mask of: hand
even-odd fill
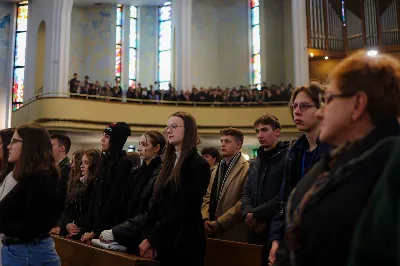
[[[217,221],[213,221],[211,222],[210,222],[209,227],[213,233],[214,232],[215,232],[219,230],[220,228],[220,227]]]
[[[265,232],[267,227],[266,223],[260,223],[258,224],[257,224],[254,230],[257,233],[261,235],[263,235]]]
[[[157,252],[156,251],[151,245],[147,239],[146,239],[142,241],[142,242],[139,246],[140,254],[141,256],[149,259],[153,259],[157,256]]]
[[[275,262],[276,256],[275,258],[276,254],[276,253],[279,247],[279,241],[275,240],[272,243],[272,245],[269,256],[268,261],[268,266],[272,266]]]
[[[73,236],[78,234],[81,230],[81,229],[77,227],[77,225],[73,223],[68,223],[70,224],[67,224],[66,228],[70,236]]]
[[[60,232],[60,227],[54,227],[56,228],[52,228],[50,232],[52,234],[59,234]]]
[[[107,241],[103,239],[102,235],[100,235],[99,238],[102,243],[104,243],[109,244],[113,242],[114,241]]]
[[[80,240],[85,243],[90,244],[90,241],[95,237],[95,233],[93,232],[89,232],[91,233],[86,233],[82,236]]]
[[[248,213],[246,217],[245,222],[250,229],[254,229],[256,227],[257,223],[257,221],[253,214],[254,213]]]
[[[212,233],[213,232],[211,228],[210,227],[211,221],[207,220],[204,222],[204,227],[207,235]]]

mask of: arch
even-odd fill
[[[39,25],[39,26],[37,34],[36,55],[36,60],[35,81],[35,95],[43,92],[44,80],[44,73],[46,44],[46,24],[44,20],[42,20]]]

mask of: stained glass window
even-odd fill
[[[343,26],[346,26],[346,22],[345,7],[345,1],[343,0],[341,1],[342,15]]]
[[[259,0],[250,0],[251,16],[251,35],[252,47],[251,45],[252,51],[251,67],[252,75],[252,83],[257,89],[261,89],[261,65],[260,48],[261,44],[260,39],[260,25],[259,4]]]
[[[17,9],[16,30],[15,41],[14,62],[12,94],[12,107],[14,111],[20,108],[23,104],[24,79],[25,63],[26,44],[28,24],[28,1],[24,1],[17,4]]]
[[[130,85],[135,83],[136,79],[137,71],[137,7],[131,5],[130,10],[130,19],[129,40],[130,45],[129,54],[129,83]]]
[[[172,30],[171,25],[171,2],[166,2],[164,5],[159,7],[159,43],[158,52],[159,50],[158,57],[158,74],[159,88],[162,90],[169,90],[168,84],[170,83],[171,75],[171,65],[172,61],[171,52]]]
[[[122,63],[121,65],[122,59],[122,34],[123,14],[123,6],[119,4],[117,5],[116,16],[116,51],[115,76],[117,77],[121,77],[122,67]]]

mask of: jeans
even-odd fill
[[[51,237],[41,240],[37,243],[33,243],[18,245],[4,246],[2,249],[2,266],[61,266],[61,262],[59,257],[55,249],[55,245],[53,240]]]

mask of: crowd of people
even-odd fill
[[[369,57],[362,51],[345,59],[331,71],[329,87],[316,82],[296,88],[291,95],[290,110],[294,124],[304,134],[292,145],[280,140],[282,125],[273,114],[262,115],[254,121],[254,129],[260,145],[257,158],[247,162],[241,151],[244,140],[244,133],[238,128],[225,128],[220,131],[220,148],[208,147],[199,152],[196,147],[199,141],[195,117],[185,112],[176,112],[169,117],[164,132],[147,131],[139,138],[138,153],[142,162],[139,166],[135,156],[129,157],[122,148],[131,132],[129,125],[123,122],[114,123],[104,128],[100,149],[78,150],[68,159],[71,142],[66,135],[51,134],[41,125],[28,125],[0,131],[0,229],[3,245],[1,262],[5,265],[40,265],[43,260],[49,265],[61,265],[49,232],[108,249],[118,250],[157,260],[163,265],[204,265],[206,237],[263,245],[263,265],[309,266],[366,265],[399,265],[397,245],[399,191],[397,186],[400,161],[400,104],[400,62],[386,55]]]
[[[210,103],[221,103],[244,104],[248,103],[259,104],[270,102],[288,102],[294,90],[292,84],[285,85],[281,84],[280,86],[274,85],[269,86],[264,82],[260,88],[260,90],[250,85],[223,89],[219,87],[214,88],[210,86],[208,89],[203,87],[198,88],[194,84],[191,90],[183,90],[177,91],[170,83],[167,90],[160,90],[157,84],[146,87],[142,87],[142,83],[131,84],[127,91],[122,90],[120,77],[115,79],[115,85],[111,84],[105,80],[103,87],[98,80],[91,84],[89,76],[85,76],[83,82],[78,80],[78,74],[74,72],[74,77],[69,82],[71,97],[83,97],[80,95],[89,96],[92,100],[99,96],[113,97],[112,101],[118,101],[118,98],[134,99],[139,100],[166,101],[172,101]]]

